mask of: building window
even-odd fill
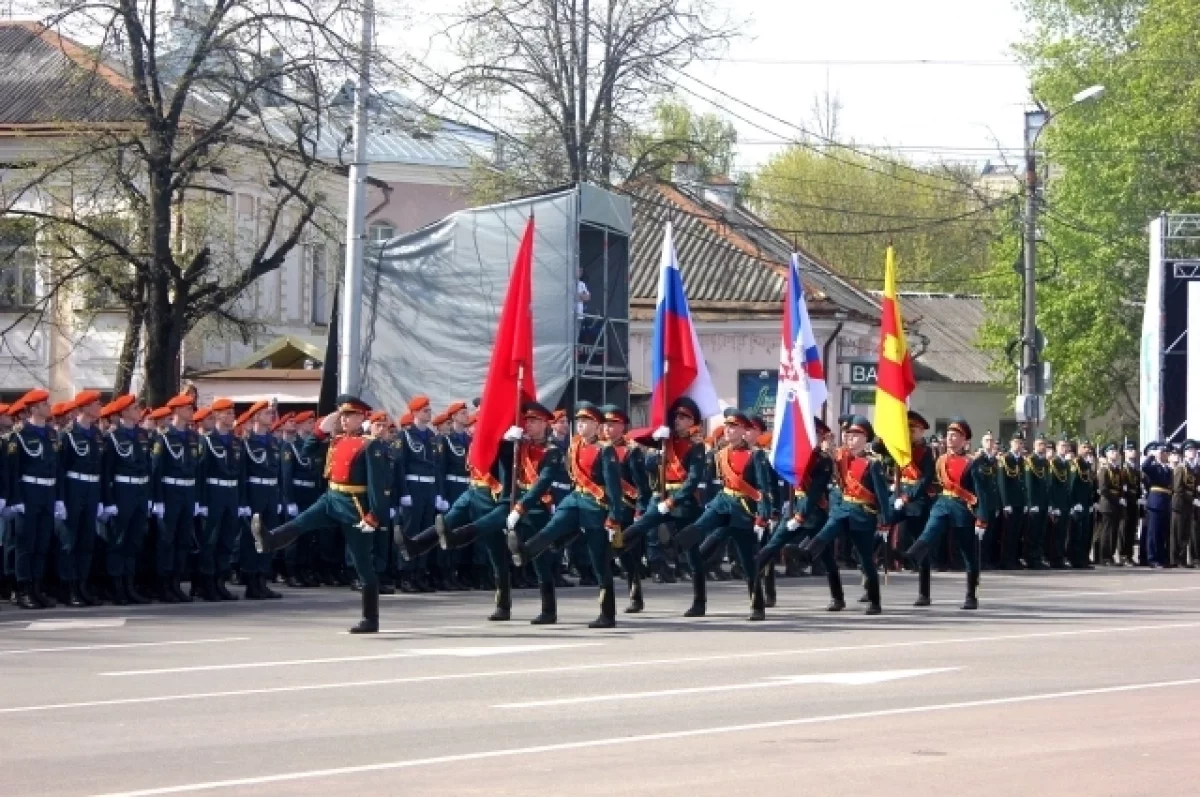
[[[0,227],[0,306],[15,307],[31,307],[37,302],[36,253],[31,226],[21,221],[5,220]]]
[[[310,322],[316,325],[327,325],[330,319],[331,305],[332,298],[329,291],[327,253],[326,245],[322,242],[305,245],[305,258],[311,279],[311,313]]]
[[[375,246],[380,246],[396,235],[396,230],[395,226],[388,222],[375,222],[369,226],[368,233],[368,242]]]

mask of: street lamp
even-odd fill
[[[1036,158],[1036,146],[1041,133],[1052,120],[1075,106],[1098,99],[1105,93],[1104,85],[1093,85],[1073,95],[1072,102],[1055,112],[1049,112],[1042,107],[1025,113],[1025,167],[1026,206],[1024,215],[1023,304],[1022,347],[1020,381],[1016,409],[1018,420],[1028,423],[1030,433],[1036,431],[1044,416],[1044,403],[1042,369],[1040,358],[1041,341],[1036,325],[1037,210],[1038,176]]]

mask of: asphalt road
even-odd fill
[[[487,624],[491,595],[476,593],[383,597],[383,634],[356,638],[343,632],[357,616],[357,595],[341,589],[286,591],[283,601],[0,613],[0,795],[188,794],[287,795],[794,795],[1196,795],[1200,786],[1200,573],[1117,569],[1091,572],[984,573],[980,612],[961,612],[962,575],[934,574],[934,607],[914,610],[915,577],[892,576],[881,617],[826,612],[824,579],[780,579],[780,601],[764,624],[747,624],[744,588],[734,583],[710,585],[710,616],[692,621],[679,616],[691,601],[688,585],[647,585],[647,611],[605,632],[585,628],[596,612],[595,589],[560,590],[560,625],[532,628],[536,591],[517,591],[512,623]]]

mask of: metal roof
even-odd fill
[[[783,297],[792,246],[776,234],[754,229],[763,223],[740,208],[728,209],[704,199],[699,192],[682,186],[646,182],[627,187],[634,211],[634,231],[631,244],[631,301],[655,301],[664,226],[669,219],[674,225],[676,250],[689,301],[695,304],[710,302],[731,304],[730,309],[758,309],[777,312]],[[825,266],[802,252],[802,275],[812,314],[829,315],[840,312],[870,319],[879,317],[878,301],[832,273]]]
[[[35,23],[0,22],[0,54],[6,66],[0,72],[0,125],[107,124],[135,121],[139,118],[135,101],[123,84],[123,79],[110,67],[89,63],[91,57],[78,45]]]
[[[918,381],[933,381],[982,384],[993,382],[992,357],[977,347],[979,331],[986,318],[983,301],[979,296],[900,292],[901,313],[908,331],[910,349],[914,354],[914,370]]]

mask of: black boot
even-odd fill
[[[241,579],[245,585],[244,599],[249,600],[266,600],[265,595],[262,594],[259,580],[256,574],[241,573]]]
[[[219,600],[224,601],[237,601],[238,597],[229,591],[225,582],[225,573],[215,576],[213,584],[214,592]]]
[[[272,530],[265,530],[260,516],[256,513],[251,517],[250,528],[254,540],[256,551],[261,554],[271,553],[285,547],[300,537],[303,532],[290,523],[286,523]]]
[[[636,573],[631,573],[630,578],[629,605],[625,608],[624,613],[631,614],[641,613],[644,609],[644,603],[641,579]]]
[[[87,579],[83,579],[78,582],[78,586],[79,596],[90,606],[98,606],[103,605],[103,601],[90,591]]]
[[[274,591],[268,586],[267,577],[265,574],[258,574],[257,577],[260,593],[264,599],[279,599],[282,597],[280,593]],[[376,595],[378,594],[376,589]]]
[[[773,561],[766,566],[761,582],[761,586],[765,608],[773,608],[777,605],[776,576],[774,563]]]
[[[183,603],[188,603],[193,602],[193,598],[182,590],[179,579],[173,576],[170,580],[169,586],[178,602]]]
[[[88,602],[80,595],[78,581],[72,581],[67,583],[66,588],[67,593],[65,605],[70,607],[81,608],[89,606]]]
[[[928,562],[923,561],[919,566],[918,581],[918,597],[914,604],[917,607],[923,607],[931,605],[931,569]]]
[[[16,590],[16,604],[19,608],[31,610],[44,608],[40,602],[35,599],[31,582],[26,581],[22,582],[18,582]]]
[[[209,574],[197,574],[194,579],[193,583],[193,587],[196,591],[196,595],[204,602],[219,602],[221,599],[217,593],[216,588],[216,576]]]
[[[161,602],[171,604],[178,603],[178,599],[171,588],[171,579],[167,576],[162,576],[158,579],[156,598]]]
[[[881,599],[880,584],[877,578],[867,583],[868,607],[865,612],[866,615],[877,615],[881,614]]]
[[[151,603],[151,599],[139,592],[136,586],[136,581],[134,576],[126,576],[124,580],[125,590],[125,594],[128,598],[131,604],[140,605],[145,605]]]
[[[364,585],[362,592],[362,601],[363,619],[357,624],[349,629],[349,633],[356,634],[377,633],[379,629],[379,591],[376,585]]]
[[[124,606],[130,604],[130,599],[126,591],[124,578],[120,577],[112,577],[111,582],[112,600],[115,606]]]
[[[394,595],[396,591],[396,587],[390,578],[385,579],[380,579],[379,590],[380,595]]]
[[[612,582],[610,581],[601,591],[600,601],[601,607],[600,614],[597,619],[589,623],[589,628],[596,629],[613,628],[616,626],[615,613],[615,596]]]
[[[918,539],[908,548],[904,555],[915,564],[919,565],[926,560],[930,552],[930,546],[924,540]]]
[[[975,610],[978,608],[977,591],[979,580],[979,573],[967,573],[967,592],[965,600],[961,608],[964,610]]]
[[[827,569],[826,574],[831,596],[831,600],[827,606],[827,611],[836,612],[845,609],[846,605],[843,587],[840,576],[840,571],[836,564],[832,567]]]
[[[54,597],[48,592],[44,590],[42,580],[35,579],[33,582],[32,593],[34,600],[41,604],[41,608],[56,608],[58,604]]]
[[[766,620],[765,609],[765,599],[763,586],[761,576],[752,580],[749,585],[751,601],[751,612],[747,620],[754,622]]]
[[[488,621],[507,621],[511,619],[511,587],[507,585],[502,585],[496,589],[495,598],[495,608],[492,614],[487,617]]]
[[[530,622],[534,625],[540,625],[555,624],[557,620],[556,595],[552,584],[541,584],[539,586],[541,601],[541,613]]]
[[[692,581],[693,589],[693,602],[690,608],[684,613],[683,617],[704,617],[706,612],[706,580],[703,573],[695,573]]]

